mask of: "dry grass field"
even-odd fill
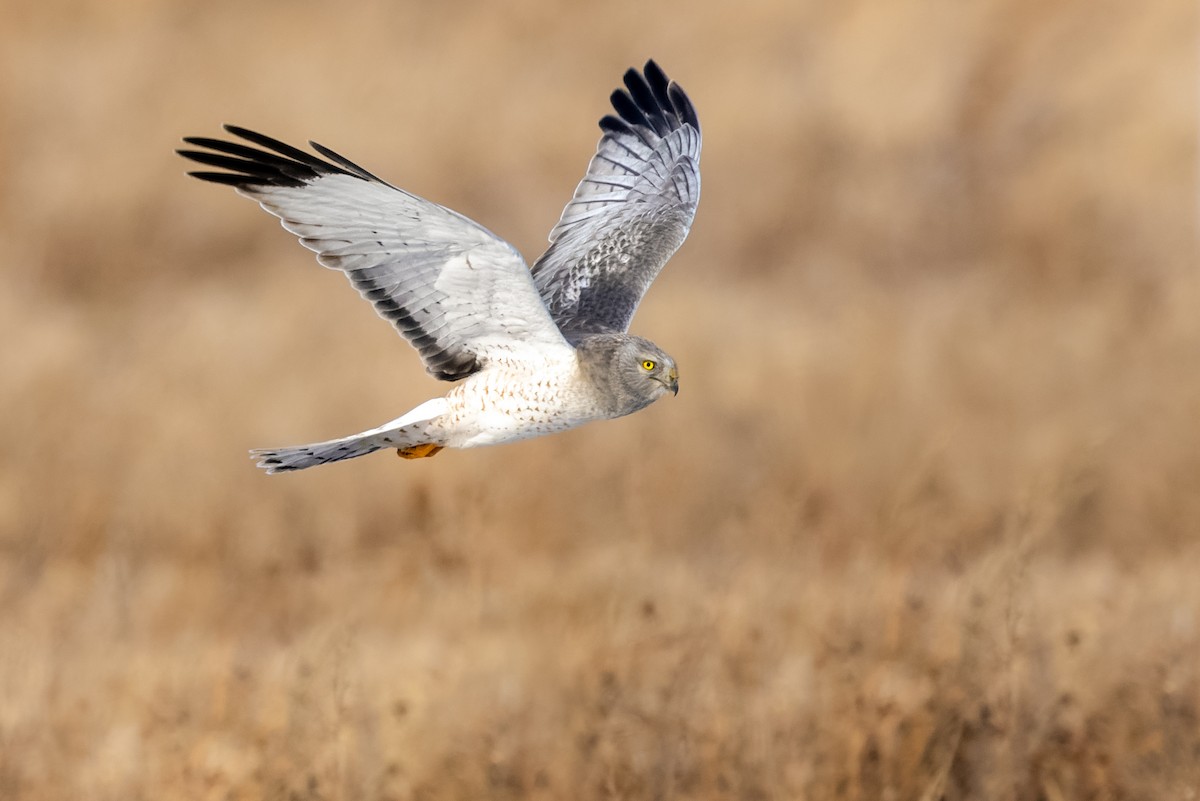
[[[877,799],[1194,799],[1200,791],[1200,283],[1197,270],[1197,6],[1183,0],[1089,1],[650,3],[309,2],[10,0],[0,38],[0,441],[0,800]],[[533,258],[586,165],[609,93],[624,69],[652,55],[690,91],[705,127],[704,196],[691,238],[654,287],[633,326],[679,359],[683,391],[632,417],[545,439],[407,463],[387,453],[299,474],[266,478],[245,458],[247,448],[333,437],[375,425],[444,390],[336,273],[322,270],[273,220],[228,190],[184,179],[178,137],[216,134],[222,121],[332,146],[389,180],[475,217]]]

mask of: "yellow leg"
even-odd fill
[[[398,449],[397,454],[401,457],[407,459],[413,459],[431,457],[443,450],[443,446],[435,445],[431,443],[426,443]]]

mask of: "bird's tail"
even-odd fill
[[[401,417],[374,429],[338,439],[298,446],[251,450],[251,455],[258,466],[270,474],[299,470],[314,466],[358,457],[386,448],[396,448],[402,452],[416,449],[420,455],[430,455],[440,449],[441,444],[431,432],[431,422],[449,410],[445,398],[437,398],[422,404]],[[430,446],[429,450],[422,452],[423,446]]]

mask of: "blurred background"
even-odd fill
[[[0,799],[912,798],[1192,798],[1200,787],[1200,287],[1197,283],[1197,11],[1194,2],[1061,0],[694,3],[305,2],[10,0],[0,41],[0,369]],[[185,179],[178,139],[241,123],[290,142],[321,141],[393,183],[474,217],[534,259],[587,164],[621,72],[652,57],[687,89],[702,117],[704,194],[691,236],[647,297],[632,327],[678,358],[682,393],[632,417],[544,439],[407,463],[388,454],[270,479],[252,467],[246,449],[336,437],[376,425],[443,391],[399,336],[268,216],[229,190]]]

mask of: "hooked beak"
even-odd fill
[[[673,367],[667,372],[668,381],[667,386],[673,393],[673,395],[678,395],[679,388],[678,377],[678,369]]]

